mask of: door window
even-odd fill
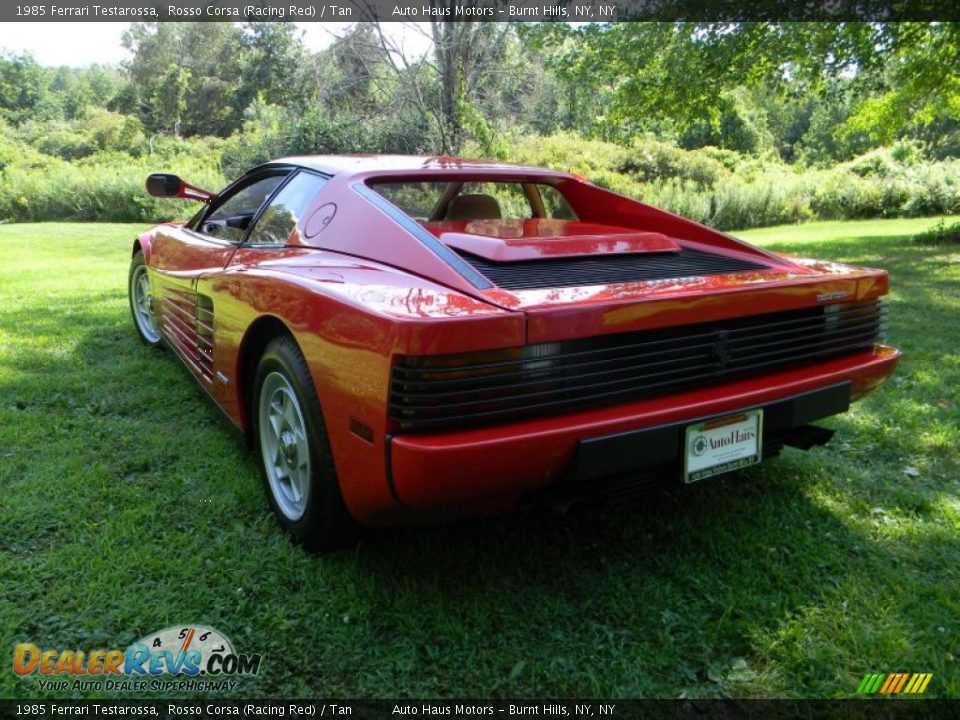
[[[285,178],[285,174],[277,174],[258,178],[234,191],[210,209],[200,222],[199,231],[216,238],[238,243],[242,241],[253,219],[260,208]]]
[[[286,245],[291,234],[322,188],[327,183],[327,178],[307,172],[301,171],[290,180],[276,195],[257,221],[249,236],[247,244],[254,245]]]

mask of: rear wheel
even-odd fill
[[[253,406],[254,436],[270,505],[280,525],[297,542],[312,550],[327,551],[347,546],[356,540],[357,527],[343,500],[315,389],[302,353],[293,338],[285,336],[273,340],[267,346],[257,368]]]
[[[153,296],[150,280],[142,251],[138,250],[133,256],[130,267],[128,278],[128,294],[130,307],[135,326],[142,341],[147,345],[156,346],[161,343],[161,337],[157,327],[153,307]]]

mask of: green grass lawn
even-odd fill
[[[960,246],[915,247],[908,239],[933,219],[814,224],[743,232],[741,236],[777,250],[887,268],[892,284],[889,340],[905,352],[895,378],[847,414],[827,423],[838,431],[831,445],[808,453],[787,450],[780,458],[735,476],[626,504],[577,508],[564,517],[538,513],[377,534],[352,551],[316,558],[290,545],[270,517],[254,458],[173,357],[141,346],[128,316],[125,283],[133,226],[48,224],[0,226],[0,646],[7,654],[0,672],[0,696],[42,696],[34,679],[22,680],[11,672],[12,647],[19,641],[60,649],[122,648],[150,632],[181,623],[209,624],[227,634],[239,651],[263,653],[262,672],[236,690],[239,696],[416,697],[571,697],[732,696],[851,697],[866,672],[933,672],[927,696],[960,696]]]

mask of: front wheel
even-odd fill
[[[316,393],[304,358],[295,341],[289,337],[280,337],[269,343],[258,365],[253,406],[254,436],[270,505],[281,527],[298,543],[311,550],[326,551],[345,547],[355,540],[357,527],[343,501]]]
[[[153,307],[153,296],[150,280],[142,251],[138,250],[133,256],[130,267],[128,278],[128,294],[130,307],[135,326],[142,341],[147,345],[156,346],[161,343],[161,337],[157,327]]]

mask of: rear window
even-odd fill
[[[553,186],[542,183],[510,181],[402,181],[371,183],[372,188],[411,217],[423,223],[450,220],[479,220],[494,219],[517,220],[540,218],[575,220],[576,215],[560,191]]]

